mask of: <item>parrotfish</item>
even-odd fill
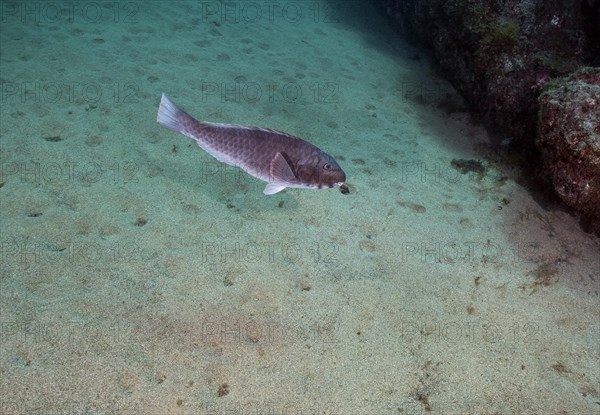
[[[229,165],[239,167],[249,174],[268,183],[263,192],[267,195],[275,194],[287,188],[329,188],[340,187],[346,180],[345,174],[333,157],[327,154],[309,142],[281,131],[258,127],[198,121],[178,107],[163,93],[158,111],[157,122],[162,126],[187,136],[195,140],[197,145],[219,161]]]

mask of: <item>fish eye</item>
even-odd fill
[[[323,165],[323,169],[326,170],[330,170],[332,167],[330,163],[327,163]]]

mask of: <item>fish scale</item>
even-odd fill
[[[157,121],[160,125],[194,139],[200,147],[218,160],[226,164],[239,167],[251,175],[269,183],[263,193],[274,194],[288,187],[297,188],[328,188],[339,187],[345,180],[345,174],[334,159],[317,147],[306,141],[283,132],[259,127],[254,127],[232,124],[223,124],[198,121],[175,105],[167,96],[163,93],[157,117]]]

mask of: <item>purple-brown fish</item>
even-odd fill
[[[193,138],[199,146],[219,161],[230,165],[239,167],[251,175],[268,183],[263,193],[267,195],[278,193],[287,187],[294,188],[332,188],[341,186],[346,178],[344,172],[333,158],[315,146],[299,138],[286,133],[265,128],[228,124],[223,124],[198,121],[179,108],[163,93],[157,117],[157,122],[167,128]]]

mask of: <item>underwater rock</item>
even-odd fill
[[[581,213],[584,220],[594,232],[600,234],[600,68],[584,68],[554,83],[539,97],[539,129],[536,144],[542,154],[544,164],[549,171],[555,191],[566,204]]]
[[[477,160],[457,159],[453,159],[451,162],[451,166],[462,174],[466,174],[470,172],[481,174],[485,174],[485,166],[481,162]]]
[[[596,65],[596,51],[600,42],[596,25],[588,24],[589,19],[600,18],[600,1],[576,0],[572,2],[536,2],[519,0],[466,2],[431,0],[381,0],[382,5],[397,26],[412,40],[431,48],[444,73],[473,109],[477,109],[488,123],[512,137],[516,145],[530,150],[534,148],[533,139],[536,130],[537,98],[545,82],[554,77],[566,75],[579,68],[582,63]]]
[[[600,0],[575,0],[567,2],[535,2],[530,0],[476,1],[410,0],[379,0],[394,23],[410,39],[431,49],[445,75],[469,105],[500,137],[509,137],[510,147],[506,149],[521,157],[523,165],[537,178],[536,183],[553,183],[557,187],[556,175],[549,166],[552,158],[548,155],[544,138],[535,139],[541,130],[538,125],[539,96],[558,79],[568,75],[587,65],[600,66]],[[592,214],[587,207],[588,199],[596,199],[587,193],[599,191],[585,187],[586,195],[580,194],[564,183],[557,190],[559,198],[587,218]],[[580,157],[568,157],[562,164],[562,168],[580,173],[582,166],[568,162],[581,163]],[[543,164],[538,149],[545,148]],[[574,176],[566,180],[575,180],[580,183]]]

